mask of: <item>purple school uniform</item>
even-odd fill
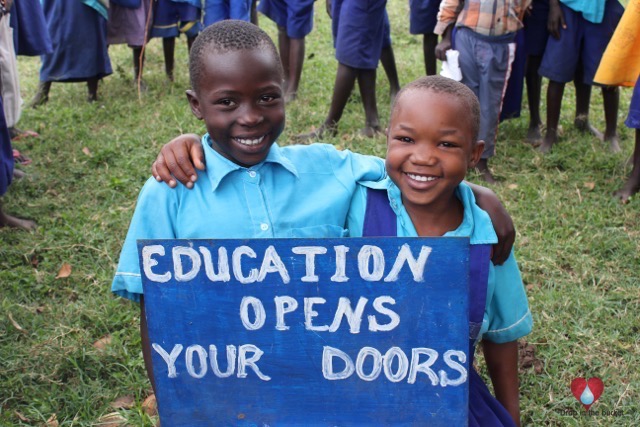
[[[433,32],[437,22],[437,15],[439,10],[440,0],[409,0],[410,12],[410,34],[429,34]]]
[[[258,10],[274,22],[280,27],[284,28],[288,37],[297,39],[306,37],[312,31],[313,23],[314,0],[261,0],[258,5]]]
[[[44,14],[40,0],[18,0],[13,3],[10,15],[10,25],[13,29],[14,46],[16,55],[35,56],[46,54],[52,52],[52,45],[46,25]]]
[[[251,4],[251,0],[204,0],[204,14],[203,21],[204,27],[206,27],[226,19],[240,20],[248,22],[250,20]]]
[[[565,29],[560,28],[560,38],[556,39],[552,37],[548,39],[539,73],[553,81],[563,83],[572,81],[577,71],[578,65],[582,67],[584,84],[591,85],[602,56],[624,11],[622,5],[616,0],[606,0],[603,21],[598,24],[586,20],[581,13],[577,12],[561,3],[560,4],[567,28]]]
[[[145,42],[145,35],[151,31],[151,23],[153,20],[153,16],[149,14],[149,10],[152,6],[152,0],[141,0],[140,7],[134,9],[122,6],[111,2],[109,10],[109,20],[107,26],[107,40],[109,45],[122,44],[126,44],[130,46],[142,46]]]
[[[8,131],[7,124],[5,119],[2,99],[0,96],[0,196],[4,195],[8,189],[12,181],[14,165],[13,153],[11,143],[11,139]]]
[[[629,112],[628,116],[624,124],[629,128],[640,129],[640,86],[639,82],[636,82],[630,105]]]
[[[513,419],[507,411],[490,392],[480,376],[473,367],[473,361],[475,349],[475,342],[481,328],[485,308],[491,249],[490,245],[474,245],[470,246],[469,321],[469,427],[486,427],[515,426]],[[396,216],[389,203],[389,199],[386,190],[379,190],[368,188],[367,193],[367,203],[363,231],[363,237],[392,237],[397,235],[397,225]]]
[[[201,16],[201,9],[188,2],[165,0],[157,0],[155,4],[154,19],[151,31],[151,37],[158,37],[163,38],[178,37],[180,33],[184,33],[189,37],[194,37],[200,32],[201,28],[200,18]]]
[[[336,58],[340,63],[353,68],[364,69],[376,69],[385,40],[385,8],[387,0],[370,0],[366,1],[356,0],[334,0],[332,4],[332,28]]]
[[[107,50],[106,19],[93,8],[77,0],[43,0],[43,9],[53,48],[53,52],[41,56],[42,66],[40,72],[40,82],[75,82],[86,81],[92,78],[101,78],[111,74],[112,70]]]

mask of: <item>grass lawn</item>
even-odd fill
[[[19,127],[39,131],[41,138],[18,141],[14,146],[34,159],[32,165],[23,168],[29,176],[15,183],[2,201],[7,212],[38,220],[38,229],[33,233],[0,228],[0,425],[90,426],[95,425],[153,425],[154,418],[147,415],[143,403],[150,393],[140,350],[138,306],[110,295],[110,284],[138,192],[150,174],[150,165],[163,143],[183,132],[204,133],[204,127],[190,113],[184,92],[188,87],[186,41],[177,42],[175,83],[165,78],[160,40],[153,40],[148,47],[145,78],[150,90],[138,97],[131,80],[131,52],[125,45],[110,48],[114,73],[100,84],[98,103],[87,104],[85,84],[53,84],[49,103],[37,110],[25,109]],[[516,249],[535,322],[534,331],[526,339],[536,359],[521,369],[521,406],[524,425],[640,425],[640,320],[640,199],[624,205],[610,197],[631,171],[626,162],[633,148],[633,132],[623,126],[632,90],[622,89],[619,123],[623,154],[609,154],[606,144],[573,128],[574,99],[572,85],[567,85],[561,118],[563,133],[552,153],[544,156],[524,142],[529,116],[525,104],[522,117],[501,124],[492,170],[503,181],[494,188],[514,218],[518,232]],[[291,136],[320,125],[328,109],[336,69],[329,24],[322,1],[317,4],[316,28],[307,39],[307,56],[298,100],[288,106],[288,126],[280,142],[286,145]],[[406,1],[388,2],[400,82],[405,84],[423,74],[422,39],[408,35],[408,6]],[[340,125],[339,135],[327,142],[359,152],[385,156],[385,138],[364,139],[358,133],[364,122],[359,95],[354,92]],[[586,415],[568,387],[575,377],[601,377],[605,392],[592,408],[595,414]],[[39,58],[19,58],[22,96],[28,101],[37,90]],[[378,103],[384,127],[389,110],[388,84],[381,69],[378,74]],[[601,93],[593,90],[591,120],[597,128],[605,127]],[[263,16],[260,23],[275,38],[275,26]],[[69,277],[57,277],[66,264],[71,268]],[[618,411],[618,416],[603,415],[601,411]]]

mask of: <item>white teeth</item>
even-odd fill
[[[405,174],[411,179],[422,182],[427,182],[432,181],[437,179],[436,177],[430,176],[417,175],[409,173]]]
[[[264,140],[265,136],[264,135],[259,138],[255,139],[248,139],[234,138],[237,142],[244,145],[251,146],[256,145],[260,143]]]

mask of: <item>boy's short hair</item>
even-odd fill
[[[466,107],[470,111],[471,129],[474,142],[478,139],[480,123],[480,109],[479,100],[472,90],[465,85],[452,79],[436,75],[430,76],[424,76],[404,86],[397,95],[392,106],[391,115],[392,117],[396,108],[398,101],[405,92],[413,90],[429,90],[436,93],[449,94],[459,99]]]
[[[239,20],[223,20],[207,27],[198,35],[192,46],[190,53],[189,68],[190,80],[192,89],[197,91],[204,68],[204,58],[207,54],[256,49],[265,49],[274,56],[274,64],[277,64],[279,75],[284,75],[278,52],[273,42],[267,33],[251,23]]]

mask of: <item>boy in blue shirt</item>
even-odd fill
[[[112,285],[112,291],[118,295],[140,302],[143,352],[150,380],[152,376],[149,341],[147,334],[143,293],[136,244],[136,239],[183,238],[343,237],[348,234],[345,226],[349,203],[358,181],[379,180],[385,176],[383,161],[379,159],[338,150],[327,144],[281,147],[274,143],[284,128],[285,118],[283,90],[283,72],[276,48],[266,33],[248,22],[225,20],[206,28],[197,38],[190,55],[190,74],[192,89],[187,94],[193,114],[205,122],[208,132],[201,140],[208,169],[198,173],[201,182],[191,190],[182,187],[174,190],[150,178],[141,191]]]
[[[480,339],[496,397],[492,396],[474,369],[470,370],[469,426],[511,426],[520,424],[517,339],[531,332],[532,320],[518,266],[512,253],[503,265],[494,265],[489,258],[490,245],[497,241],[489,215],[477,206],[471,189],[463,182],[466,172],[480,160],[484,147],[484,141],[478,141],[480,106],[473,92],[463,84],[440,76],[423,77],[404,87],[397,97],[392,110],[387,139],[386,179],[375,183],[363,183],[355,193],[348,218],[348,226],[352,237],[372,237],[387,236],[416,237],[453,236],[470,237],[471,248],[470,265],[470,320],[475,336],[470,337],[470,356]]]

